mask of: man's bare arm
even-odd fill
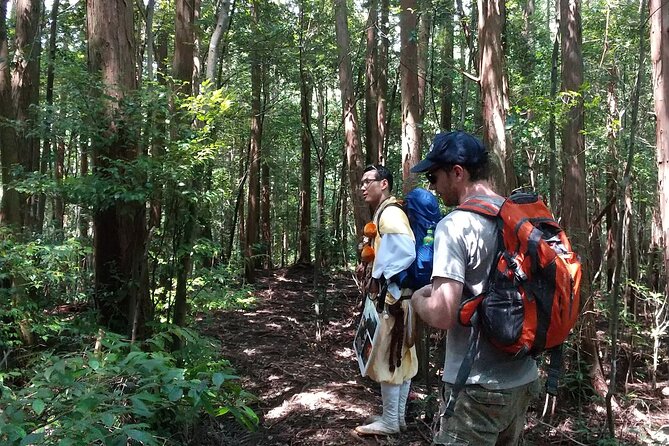
[[[416,291],[412,296],[412,306],[421,319],[429,325],[436,328],[447,330],[454,327],[458,322],[457,315],[464,285],[460,282],[450,279],[434,277],[432,285],[428,285]]]

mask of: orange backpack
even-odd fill
[[[498,348],[514,356],[538,355],[545,351],[552,351],[546,389],[550,395],[556,395],[562,359],[561,346],[576,323],[579,312],[580,297],[581,265],[578,255],[572,251],[571,245],[565,233],[539,196],[534,193],[515,192],[499,206],[481,199],[472,198],[456,208],[496,219],[498,226],[498,254],[492,265],[486,290],[478,296],[464,296],[459,311],[459,323],[474,327],[468,354],[463,361],[452,393],[456,397],[466,382],[477,350],[475,343],[479,328],[489,341]],[[451,413],[454,406],[454,399],[451,405]]]

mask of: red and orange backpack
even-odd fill
[[[494,346],[514,356],[536,356],[548,350],[551,354],[546,389],[548,394],[556,395],[558,378],[561,370],[562,354],[561,347],[575,324],[579,313],[580,297],[581,263],[577,254],[573,252],[569,239],[539,196],[535,193],[513,192],[500,207],[485,200],[473,198],[460,205],[457,209],[473,212],[496,220],[498,227],[498,254],[491,267],[487,286],[483,293],[477,296],[464,296],[459,311],[459,323],[474,328],[468,353],[459,372],[452,394],[453,401],[449,402],[451,415],[459,389],[463,388],[469,374],[477,349],[475,345],[479,329]]]

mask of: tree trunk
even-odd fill
[[[49,161],[53,152],[53,147],[56,143],[55,139],[51,137],[51,131],[53,119],[53,112],[50,110],[53,105],[54,67],[54,61],[56,53],[57,29],[57,21],[59,5],[59,0],[54,0],[52,4],[52,8],[50,16],[49,46],[47,56],[47,79],[45,97],[48,110],[45,118],[46,124],[46,135],[43,140],[42,145],[42,153],[40,163],[40,170],[42,175],[46,176],[48,173]],[[46,194],[40,194],[37,217],[38,221],[37,227],[42,228],[44,224],[46,198]],[[62,231],[63,227],[63,222],[61,217],[60,221],[57,217],[54,223],[55,228]],[[57,194],[54,200],[54,208],[57,201],[63,202],[62,194]]]
[[[173,67],[174,76],[177,82],[177,95],[183,98],[190,96],[193,92],[195,45],[194,25],[195,21],[195,5],[193,1],[187,0],[177,0],[175,5],[176,9],[175,40]],[[183,229],[179,248],[175,247],[178,253],[176,285],[172,323],[179,326],[185,326],[188,309],[187,298],[187,282],[192,266],[191,246],[195,236],[195,227],[197,219],[197,208],[191,198],[188,202],[178,199],[180,209],[175,217],[175,224],[181,225]],[[175,109],[173,113],[175,117],[173,124],[175,133],[177,139],[186,134],[185,129],[189,127],[190,123],[185,121]]]
[[[547,176],[549,185],[549,203],[552,209],[559,209],[556,190],[557,190],[557,154],[556,131],[556,119],[555,112],[551,112],[549,119],[548,137],[549,153],[549,159]],[[557,97],[558,79],[559,42],[559,33],[556,33],[553,45],[551,60],[551,74],[550,95],[551,101],[555,101]]]
[[[378,113],[377,94],[378,88],[377,84],[378,78],[377,74],[378,70],[377,63],[378,57],[377,39],[378,11],[378,0],[370,0],[369,5],[369,12],[366,30],[366,71],[365,82],[366,86],[365,91],[365,132],[366,160],[368,164],[375,164],[379,162],[379,150],[378,139],[379,135],[378,128]]]
[[[353,212],[357,234],[362,234],[363,227],[371,218],[369,207],[364,201],[362,196],[359,192],[359,184],[364,169],[358,125],[358,118],[355,106],[355,99],[350,54],[350,44],[347,15],[347,6],[345,0],[335,0],[336,33],[337,37],[339,60],[339,77],[343,111],[344,137],[348,169],[348,178],[353,207]]]
[[[454,80],[454,69],[455,63],[453,55],[454,51],[454,16],[453,12],[454,4],[452,0],[444,7],[444,44],[442,47],[442,69],[443,75],[441,85],[440,128],[445,131],[451,131],[453,126],[453,116],[452,112],[453,108]]]
[[[31,135],[30,123],[35,117],[30,107],[39,103],[40,22],[41,4],[40,0],[22,0],[13,2],[16,19],[15,26],[15,54],[10,56],[6,23],[7,0],[0,5],[1,18],[0,41],[0,116],[12,125],[2,125],[0,131],[0,161],[2,165],[3,191],[0,213],[0,223],[11,226],[21,233],[24,229],[37,230],[38,198],[34,196],[28,196],[8,187],[11,182],[17,179],[11,171],[19,166],[25,174],[40,171],[39,140]],[[10,60],[14,69],[10,72]]]
[[[386,106],[388,86],[388,59],[389,41],[388,36],[389,30],[388,26],[389,14],[389,0],[381,0],[379,28],[382,33],[378,41],[377,80],[376,98],[377,110],[377,122],[376,127],[378,132],[377,149],[380,164],[385,162],[385,142],[387,134],[386,123]]]
[[[221,48],[220,44],[225,32],[229,26],[230,16],[230,0],[219,0],[217,7],[217,21],[216,26],[210,40],[206,64],[206,77],[211,83],[212,88],[216,86],[216,80],[215,76],[216,72],[216,66],[221,52]]]
[[[146,323],[151,317],[148,290],[144,287],[147,267],[145,252],[147,237],[145,221],[145,206],[143,202],[118,199],[110,199],[108,206],[94,211],[95,294],[102,322],[113,330],[137,338],[143,338],[146,334]],[[87,5],[88,47],[89,70],[95,75],[101,77],[104,92],[98,92],[96,97],[106,97],[104,116],[99,117],[110,137],[97,141],[94,147],[94,159],[95,175],[110,179],[110,161],[131,162],[139,156],[135,133],[124,125],[128,118],[124,106],[124,97],[136,89],[135,39],[134,35],[132,3],[121,0],[88,0]],[[120,177],[124,178],[125,173],[121,172]]]
[[[666,31],[669,24],[669,3],[657,0],[650,0],[649,4],[651,13],[651,54],[654,98],[655,102],[656,124],[656,159],[658,171],[658,191],[661,228],[661,233],[664,243],[663,261],[665,276],[665,295],[669,292],[669,281],[666,277],[669,271],[669,105],[669,79],[664,79],[664,68],[669,68],[669,37]]]
[[[505,22],[505,4],[503,0],[479,0],[479,16],[478,27],[479,31],[480,79],[483,121],[483,138],[485,145],[493,156],[492,171],[492,181],[496,190],[503,195],[508,195],[516,186],[516,178],[513,166],[511,148],[506,135],[506,115],[508,107],[508,92],[505,75],[502,33]]]
[[[299,196],[299,232],[298,255],[298,263],[311,263],[311,145],[311,96],[312,92],[305,64],[305,55],[303,51],[306,27],[306,22],[304,18],[304,6],[303,1],[300,5],[300,57],[299,61],[300,71],[300,93],[301,115],[301,172]]]
[[[588,244],[587,204],[585,182],[585,145],[583,131],[584,126],[582,97],[574,96],[572,100],[576,101],[569,109],[562,133],[563,175],[561,216],[564,228],[570,234],[574,250],[579,253],[583,261],[583,279],[581,283],[581,300],[583,307],[582,327],[580,342],[589,371],[593,387],[598,395],[603,398],[607,392],[607,386],[599,360],[599,348],[597,342],[594,315],[594,304],[591,292],[592,274]],[[580,7],[578,0],[560,0],[560,26],[562,61],[561,72],[563,92],[579,91],[583,81],[583,70]]]
[[[250,283],[255,282],[256,248],[259,237],[260,205],[260,167],[261,145],[261,106],[262,72],[261,62],[258,49],[254,45],[251,50],[251,116],[249,150],[249,182],[246,227],[244,248],[245,256],[245,272],[246,280]],[[255,35],[258,29],[258,2],[254,0],[252,4],[252,27]]]
[[[402,155],[403,193],[408,193],[417,183],[418,175],[410,172],[411,167],[418,163],[421,157],[420,144],[421,137],[418,82],[418,74],[417,70],[418,62],[416,35],[417,31],[417,0],[400,0],[400,66],[402,113]]]
[[[423,0],[420,6],[420,14],[418,26],[417,63],[417,82],[419,117],[419,122],[422,123],[426,112],[426,99],[428,83],[428,68],[429,54],[432,26],[432,17],[433,11],[432,0]]]

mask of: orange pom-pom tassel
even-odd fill
[[[364,227],[363,233],[365,237],[371,238],[375,237],[377,234],[377,226],[372,222],[368,222]]]
[[[369,245],[365,245],[362,250],[361,253],[361,258],[362,262],[366,263],[370,263],[374,261],[375,257],[375,253],[373,248]]]

